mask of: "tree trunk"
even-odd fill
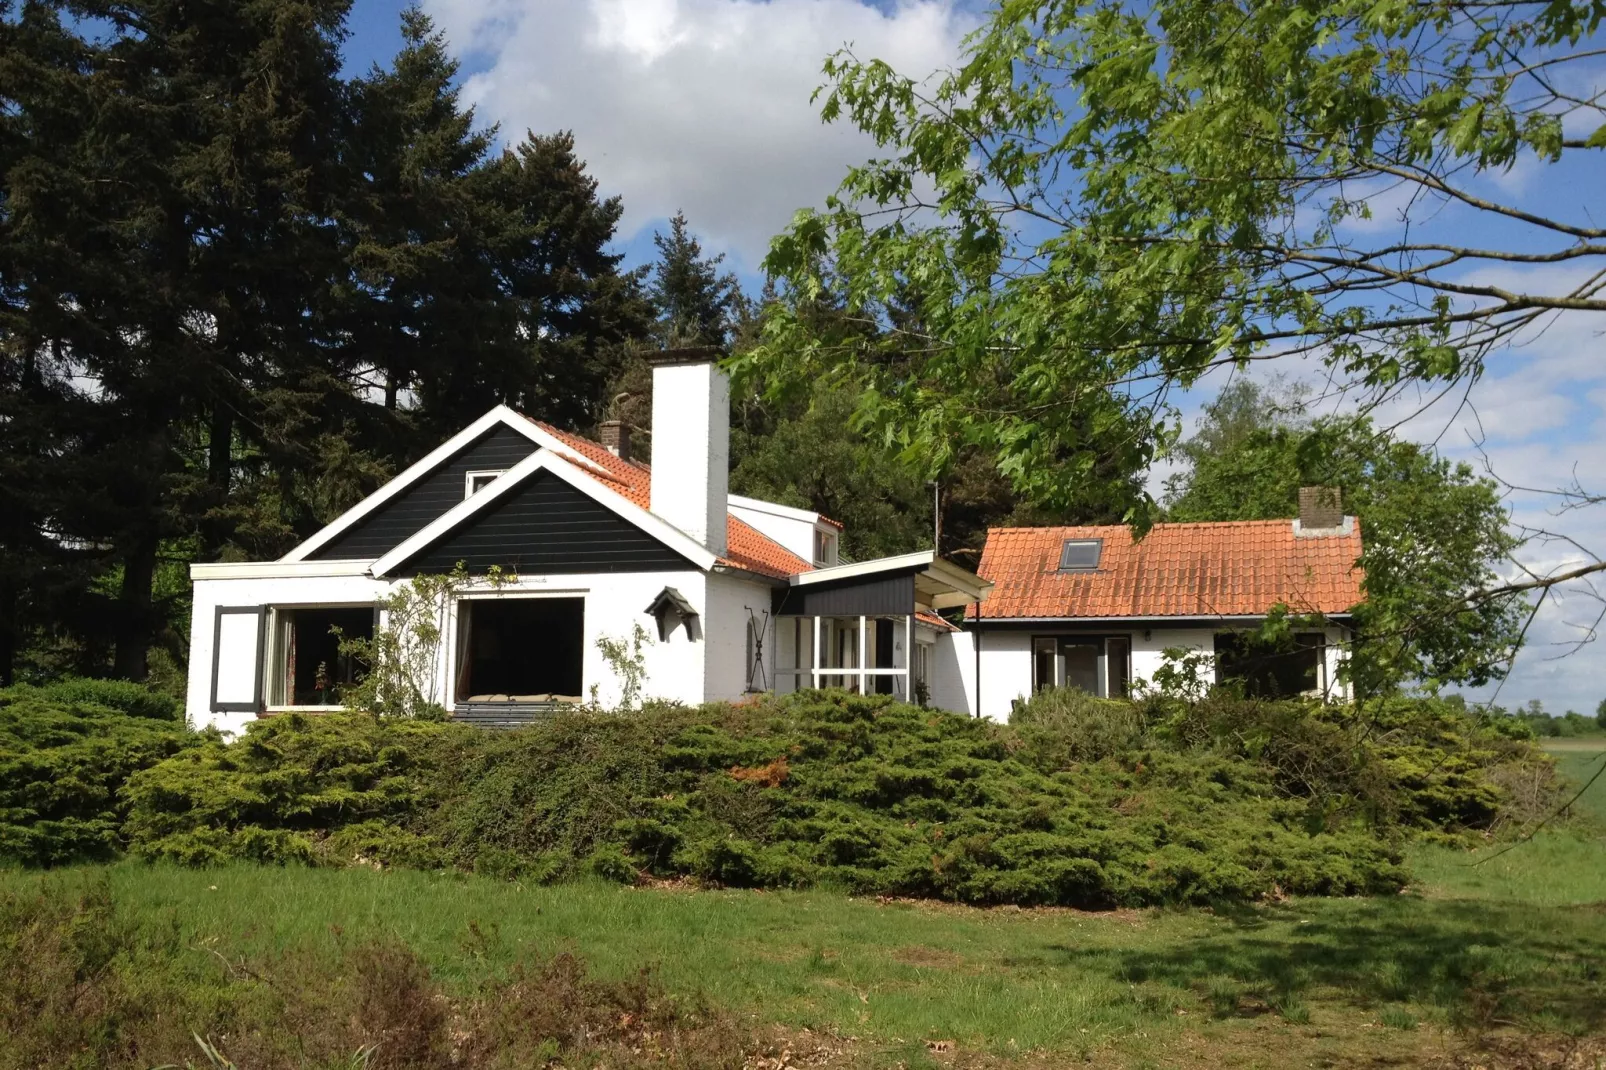
[[[232,445],[234,414],[227,404],[218,399],[214,404],[208,426],[207,491],[205,500],[212,509],[218,509],[227,504],[232,480]],[[218,516],[202,517],[197,527],[201,542],[200,555],[202,560],[215,560],[230,533],[228,521]]]
[[[208,482],[222,498],[226,498],[230,488],[232,473],[232,452],[233,414],[226,404],[220,401],[215,403],[211,418],[209,431]]]
[[[158,544],[154,537],[139,536],[123,557],[123,576],[118,605],[115,637],[114,674],[120,678],[137,681],[144,681],[148,672],[147,654],[153,638],[152,594]]]
[[[18,598],[16,584],[9,580],[0,581],[0,688],[11,687],[14,682],[14,665],[18,642],[18,631],[17,612]]]

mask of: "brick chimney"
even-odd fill
[[[599,429],[601,444],[613,454],[623,460],[630,460],[631,433],[628,425],[616,419],[601,422]]]
[[[729,381],[718,365],[719,350],[706,348],[667,350],[648,357],[653,379],[650,507],[652,512],[721,557],[726,551],[729,462]]]
[[[1331,487],[1311,486],[1300,488],[1298,494],[1299,516],[1297,530],[1303,534],[1314,534],[1338,531],[1346,525],[1342,507],[1340,489]]]

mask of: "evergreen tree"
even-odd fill
[[[571,427],[593,419],[622,343],[645,334],[651,314],[636,281],[607,250],[621,207],[599,198],[567,135],[532,137],[500,156],[457,99],[454,65],[421,13],[404,15],[404,48],[393,67],[347,83],[338,72],[348,0],[36,0],[12,16],[0,3],[0,466],[0,678],[9,679],[20,647],[39,667],[144,677],[150,644],[161,637],[182,656],[183,564],[196,558],[273,557],[497,400]],[[58,636],[68,661],[34,657]]]
[[[653,237],[660,257],[654,266],[648,292],[658,320],[656,338],[663,347],[702,345],[728,347],[743,313],[744,299],[735,273],[720,272],[724,254],[704,258],[700,242],[691,232],[683,212],[678,212],[670,221],[669,234],[658,233]]]

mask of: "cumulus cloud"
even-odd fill
[[[876,57],[917,78],[953,64],[971,21],[951,0],[906,0],[888,9],[845,0],[427,0],[425,6],[473,72],[464,88],[483,118],[499,122],[510,141],[530,131],[574,130],[578,150],[607,193],[623,195],[622,239],[683,209],[707,244],[730,251],[739,265],[751,269],[798,208],[821,205],[850,165],[874,155],[873,142],[844,124],[823,125],[810,95],[821,82],[824,57],[849,44],[860,57]]]

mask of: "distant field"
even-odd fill
[[[1580,785],[1600,771],[1606,759],[1606,733],[1590,737],[1548,740],[1543,743],[1544,749],[1556,758],[1559,771],[1568,779]],[[1606,774],[1603,774],[1578,801],[1577,806],[1580,812],[1606,821]]]

